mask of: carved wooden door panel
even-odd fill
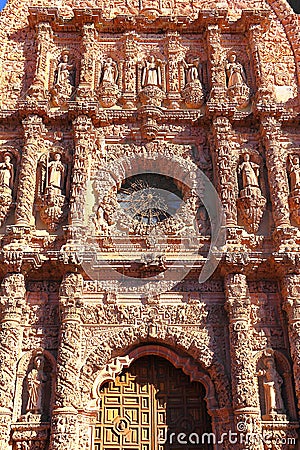
[[[95,429],[94,450],[181,450],[212,449],[212,446],[202,442],[202,433],[211,433],[211,423],[206,408],[204,387],[200,383],[190,382],[189,378],[180,369],[176,369],[167,361],[161,358],[150,356],[139,359],[128,369],[124,371],[116,378],[115,382],[110,382],[102,387],[101,402],[97,425]],[[179,433],[184,433],[186,437],[178,440]],[[196,444],[197,435],[201,443]],[[188,442],[179,443],[182,439]]]

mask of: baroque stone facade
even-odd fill
[[[0,231],[1,235],[0,356],[0,450],[79,450],[122,449],[137,450],[174,448],[171,443],[160,443],[156,434],[175,430],[180,434],[212,433],[204,443],[186,442],[187,448],[258,450],[299,448],[300,368],[300,132],[300,23],[285,0],[181,1],[151,0],[62,0],[10,0],[0,16]]]

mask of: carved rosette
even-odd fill
[[[153,85],[149,85],[144,88],[140,93],[140,100],[143,105],[161,106],[162,102],[166,97],[165,93],[162,89],[157,86]]]
[[[42,200],[42,205],[40,211],[40,215],[42,220],[47,226],[50,231],[56,231],[66,212],[66,196],[57,194],[57,190],[50,186],[46,190],[46,192]]]
[[[97,94],[98,94],[98,98],[100,103],[103,108],[109,108],[115,105],[120,97],[121,97],[121,93],[117,85],[113,83],[105,82],[99,87]]]
[[[10,436],[10,424],[13,405],[12,404],[15,386],[16,370],[19,354],[19,349],[21,338],[21,333],[20,322],[25,306],[25,283],[23,274],[8,274],[4,279],[1,286],[0,307],[1,318],[0,335],[0,362],[1,360],[0,372],[0,450],[6,450],[8,447],[8,443]]]
[[[61,324],[59,348],[57,362],[57,380],[56,395],[52,434],[51,450],[64,450],[68,448],[75,450],[78,440],[78,409],[81,403],[80,397],[79,378],[81,363],[81,303],[83,288],[83,279],[80,274],[70,273],[65,276],[60,291],[60,302]]]
[[[258,231],[261,219],[266,205],[266,201],[265,197],[261,193],[260,188],[256,187],[249,187],[241,191],[240,196],[237,200],[238,212],[239,212],[241,221],[245,228],[249,233],[255,233]]]
[[[200,80],[194,80],[186,85],[181,94],[187,107],[195,109],[199,108],[203,105],[205,97],[204,94]]]
[[[296,274],[292,274],[284,276],[282,293],[284,299],[283,308],[287,313],[289,328],[289,338],[293,363],[294,378],[295,380],[296,396],[298,400],[298,410],[300,410],[300,299],[300,275]]]

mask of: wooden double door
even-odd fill
[[[211,423],[204,398],[206,393],[203,385],[197,382],[190,382],[189,377],[166,360],[155,356],[148,356],[136,360],[128,369],[123,371],[115,380],[104,385],[101,390],[100,407],[94,438],[94,450],[179,450],[214,449],[205,437],[203,442],[203,433],[211,433]]]

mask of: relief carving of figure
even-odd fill
[[[285,410],[281,392],[283,381],[281,377],[277,371],[275,366],[275,362],[273,357],[268,357],[264,359],[265,369],[259,371],[257,375],[263,377],[263,383],[265,402],[266,414],[266,418],[278,414],[285,414]]]
[[[262,194],[259,183],[260,168],[258,164],[250,160],[250,156],[247,152],[244,156],[244,161],[238,166],[238,173],[241,177],[241,183],[242,187],[237,203],[240,219],[246,230],[252,233],[258,231],[260,223],[266,203],[266,199]]]
[[[34,414],[42,414],[43,410],[42,409],[42,404],[43,384],[47,381],[47,377],[43,371],[44,357],[41,355],[35,357],[34,361],[34,365],[31,371],[27,376],[27,380],[28,400],[26,408],[26,412],[30,412]]]
[[[298,155],[294,155],[290,160],[290,175],[291,191],[293,191],[300,188],[300,166],[299,157]]]
[[[14,179],[14,167],[12,163],[11,162],[11,158],[10,154],[6,153],[4,156],[4,162],[0,163],[0,185],[2,189],[4,189],[9,190],[11,193],[12,191]]]
[[[14,166],[11,160],[11,156],[9,153],[5,153],[3,162],[0,163],[0,226],[2,225],[10,210],[12,205],[13,196],[14,174]]]
[[[62,194],[62,192],[64,188],[65,183],[66,169],[65,165],[61,162],[61,157],[60,153],[55,153],[53,161],[49,162],[48,169],[48,185],[49,187],[53,187],[58,194]]]
[[[117,85],[118,75],[119,75],[118,66],[116,62],[109,56],[103,63],[101,72],[99,88],[98,89],[98,96],[101,106],[105,108],[108,108],[116,104],[121,94]]]
[[[249,187],[259,187],[258,176],[259,178],[259,165],[255,163],[250,160],[250,155],[246,153],[244,156],[244,162],[241,163],[238,170],[242,175],[242,179],[243,189],[247,189]]]
[[[51,95],[52,101],[53,106],[61,106],[65,104],[67,100],[69,100],[74,91],[75,85],[75,69],[74,64],[70,62],[69,51],[65,50],[62,53],[60,62],[58,64],[57,69],[55,73],[55,78],[54,85],[51,91]]]
[[[156,86],[161,87],[162,83],[161,67],[160,66],[157,61],[153,55],[151,55],[146,61],[142,71],[142,87],[151,86]]]
[[[108,57],[106,61],[103,64],[101,78],[101,84],[106,83],[116,84],[118,77],[118,67],[116,62],[110,57]]]
[[[188,61],[183,61],[183,66],[185,70],[185,86],[182,92],[182,96],[184,100],[186,105],[190,108],[200,108],[204,101],[204,94],[202,85],[201,81],[200,68],[199,58],[191,57],[186,60]]]
[[[245,69],[241,63],[237,61],[237,56],[235,52],[230,52],[228,56],[227,61],[225,68],[227,81],[227,93],[231,100],[237,102],[239,109],[243,109],[249,104],[250,96],[250,90],[247,84]]]

